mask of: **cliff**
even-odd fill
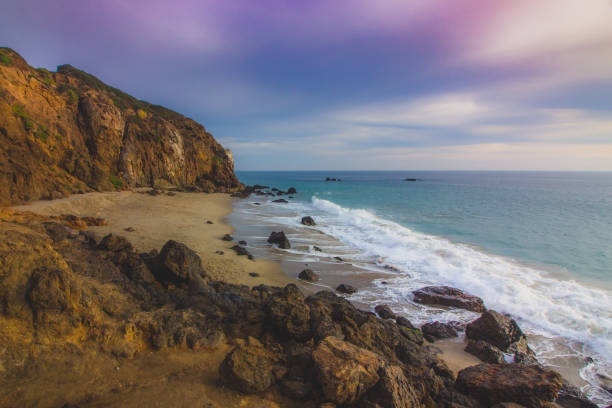
[[[55,198],[83,191],[105,191],[129,187],[171,185],[195,191],[213,192],[218,191],[230,192],[243,188],[233,173],[233,159],[230,151],[224,149],[202,125],[171,110],[139,100],[104,83],[95,77],[68,65],[59,66],[56,72],[31,67],[19,54],[8,48],[0,48],[0,186],[0,205],[7,205],[44,198]]]

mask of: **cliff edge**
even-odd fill
[[[73,193],[89,191],[105,191],[140,186],[163,186],[172,185],[193,191],[216,192],[230,192],[240,190],[242,186],[235,176],[231,152],[225,149],[198,123],[171,110],[139,100],[102,82],[94,76],[68,65],[58,66],[57,72],[32,67],[16,52],[8,48],[0,48],[0,186],[0,205],[8,205],[44,198],[59,198]]]

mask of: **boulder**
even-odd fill
[[[354,286],[346,284],[340,284],[336,289],[336,291],[341,293],[348,294],[352,294],[356,292],[357,292],[357,288],[354,287]]]
[[[69,230],[65,226],[61,224],[56,222],[51,221],[49,222],[44,222],[43,225],[48,236],[56,243],[64,240],[69,238],[70,234]]]
[[[319,276],[313,271],[310,269],[304,269],[299,273],[298,278],[305,281],[312,282],[319,280]]]
[[[379,370],[380,379],[376,386],[371,389],[366,396],[365,399],[374,404],[373,406],[400,408],[410,408],[420,406],[418,397],[415,391],[407,379],[401,367],[396,365],[386,365]]]
[[[309,216],[304,216],[306,217],[302,217],[301,222],[302,225],[313,226],[317,225],[316,224],[313,218]]]
[[[503,351],[507,351],[512,343],[517,342],[525,337],[515,320],[509,317],[492,310],[488,310],[482,314],[480,318],[472,322],[466,326],[466,335],[468,339],[477,340],[482,340],[493,345]]]
[[[279,248],[286,249],[292,248],[291,247],[290,243],[285,234],[283,230],[279,232],[272,232],[269,237],[267,241],[269,243],[273,244],[277,244]]]
[[[531,407],[543,407],[548,402],[554,400],[562,385],[562,378],[557,372],[547,370],[537,365],[509,364],[482,364],[462,369],[458,374],[456,382],[456,388],[484,404],[488,406],[503,402],[512,402]]]
[[[267,389],[286,373],[286,369],[279,364],[277,358],[270,352],[258,345],[239,345],[225,357],[219,368],[219,374],[221,382],[232,388],[245,393],[256,393],[264,391]]]
[[[379,369],[383,367],[384,361],[377,354],[331,336],[322,340],[313,353],[313,357],[317,379],[327,400],[337,404],[352,404],[359,400],[361,396],[377,383],[380,378],[378,374]]]
[[[566,408],[596,408],[599,406],[588,399],[581,390],[576,387],[564,382],[559,392],[555,403],[560,406]]]
[[[320,248],[317,246],[313,246],[313,250],[317,252],[322,252],[321,248]]]
[[[504,353],[498,348],[482,340],[475,340],[469,339],[466,348],[465,346],[465,351],[475,356],[485,363],[497,364],[501,364],[505,363]]]
[[[222,238],[223,241],[233,241],[233,237],[229,234],[225,234]]]
[[[377,305],[375,308],[375,312],[383,319],[396,319],[397,316],[395,314],[390,308],[389,306],[385,305]]]
[[[288,194],[296,194],[297,192],[297,191],[294,187],[290,187],[287,191]]]
[[[303,295],[295,285],[289,283],[282,291],[271,296],[266,305],[266,309],[273,324],[282,338],[289,338],[300,341],[305,340],[310,337],[310,308],[304,301]]]
[[[237,243],[239,243],[239,245],[246,246],[247,244],[247,242],[243,240],[241,240]]]
[[[459,336],[457,332],[450,324],[443,323],[438,321],[433,322],[429,322],[423,325],[421,329],[424,335],[434,337],[432,338],[438,339],[451,338]]]
[[[413,293],[415,302],[425,304],[440,305],[460,308],[476,312],[483,312],[485,309],[483,302],[480,298],[466,293],[458,289],[447,286],[429,286],[413,291]]]
[[[250,254],[247,249],[242,246],[238,245],[234,245],[231,249],[235,251],[239,256],[246,256],[250,255]]]
[[[157,280],[166,285],[172,284],[177,285],[201,285],[206,275],[203,269],[200,257],[196,253],[185,245],[170,239],[162,248],[160,252],[153,261],[153,272]]]
[[[110,251],[114,252],[125,251],[129,251],[133,250],[132,244],[125,238],[121,236],[113,234],[107,234],[98,245],[98,248],[101,249]]]
[[[299,400],[305,400],[309,398],[313,393],[314,387],[312,383],[307,383],[299,381],[283,380],[281,383],[281,389],[284,395],[292,399]]]
[[[396,319],[396,323],[400,326],[402,326],[406,327],[410,329],[416,329],[416,327],[406,318],[402,316],[398,316]]]

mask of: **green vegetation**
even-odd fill
[[[78,101],[79,95],[79,93],[77,89],[68,84],[61,84],[57,87],[57,91],[61,94],[67,93],[68,95],[68,99],[70,103],[74,103]]]
[[[213,159],[214,164],[219,167],[223,165],[224,164],[224,160],[220,157],[219,156],[215,156]]]
[[[38,68],[35,70],[39,72],[39,73],[43,82],[48,85],[55,85],[55,83],[52,79],[51,76],[51,72],[44,68]]]
[[[24,119],[24,126],[27,131],[29,131],[33,129],[34,127],[34,122],[32,120],[28,119]]]
[[[15,115],[16,116],[20,118],[27,119],[29,118],[29,116],[25,111],[25,107],[22,105],[18,105],[16,104],[11,106],[12,110]]]
[[[110,175],[110,181],[116,189],[119,189],[123,187],[124,186],[124,182],[123,181],[120,177],[112,175],[111,177]]]
[[[9,66],[12,64],[12,60],[11,58],[0,51],[0,62],[2,65]]]
[[[59,134],[56,133],[54,136],[56,139],[60,141],[63,140],[63,137]]]
[[[72,188],[70,188],[72,187],[68,185],[64,185],[64,187],[69,193],[73,194],[74,192]]]
[[[45,144],[47,141],[48,135],[47,130],[45,126],[40,124],[39,123],[38,128],[34,133],[34,135],[35,137],[41,139]]]

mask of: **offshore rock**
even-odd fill
[[[316,224],[314,220],[311,216],[304,216],[306,217],[302,217],[301,222],[302,225],[313,226],[317,225]]]
[[[314,282],[319,280],[319,276],[313,271],[310,269],[304,269],[299,273],[298,278],[302,280],[310,282]]]
[[[281,232],[272,232],[269,237],[267,241],[267,242],[272,244],[276,244],[280,247],[278,248],[287,249],[291,248],[291,246],[288,239],[283,231],[279,231]]]

